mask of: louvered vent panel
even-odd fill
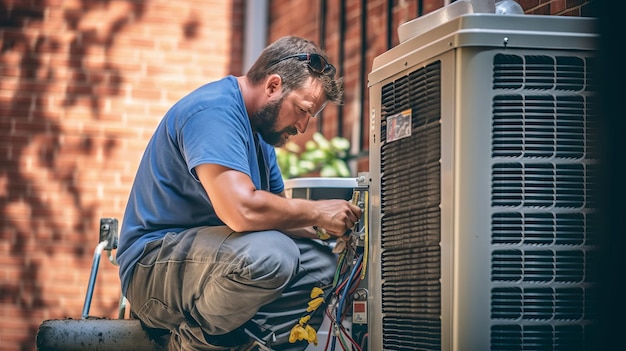
[[[595,219],[596,200],[592,191],[598,180],[596,167],[597,151],[593,147],[596,130],[591,112],[593,85],[589,72],[593,59],[574,56],[496,54],[493,61],[492,141],[491,198],[492,211],[491,222],[491,319],[491,350],[584,350],[594,317],[591,303],[594,299],[596,279],[591,270],[596,260],[596,239],[592,236]]]
[[[386,350],[441,350],[441,324],[440,320],[441,306],[440,268],[441,264],[440,249],[440,146],[441,142],[440,117],[440,63],[436,62],[400,78],[382,87],[381,94],[382,105],[381,132],[383,145],[381,149],[381,264],[382,282],[383,342]],[[395,140],[387,140],[387,118],[407,110],[411,111],[411,136]]]
[[[514,95],[499,95],[494,98],[493,133],[492,153],[494,157],[542,157],[581,158],[585,156],[585,137],[587,133],[593,132],[592,123],[586,123],[585,118],[588,114],[585,99],[581,96],[524,95],[516,94]]]
[[[528,55],[524,56],[499,54],[494,57],[493,74],[493,89],[500,89],[550,90],[575,91],[581,91],[592,85],[591,76],[587,67],[591,59],[567,56]]]
[[[543,351],[547,350],[556,351],[580,351],[590,349],[583,344],[587,338],[585,335],[585,329],[580,325],[561,325],[554,327],[547,325],[536,324],[532,325],[499,325],[491,327],[491,341],[492,349],[496,350],[511,351]]]
[[[492,280],[500,282],[559,282],[582,283],[586,280],[586,276],[587,267],[585,263],[585,252],[581,250],[562,250],[558,251],[546,250],[534,250],[530,249],[522,251],[518,249],[516,250],[495,250],[492,254]]]
[[[592,72],[596,72],[596,63],[597,59],[594,57],[588,57],[585,59],[585,63],[587,68],[585,71],[585,90],[590,92],[594,92],[597,91],[597,87],[596,82],[594,78],[595,77],[592,73]]]
[[[596,179],[595,175],[587,176],[584,164],[525,163],[495,163],[492,170],[492,206],[508,206],[577,208],[584,207],[586,203],[594,203],[593,194],[588,191],[590,186],[589,180]],[[595,168],[591,167],[590,172]]]

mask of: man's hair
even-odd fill
[[[302,54],[318,54],[328,62],[328,56],[310,40],[292,36],[287,36],[279,39],[265,48],[252,66],[245,75],[254,86],[260,84],[268,75],[277,74],[282,78],[283,94],[287,94],[292,91],[301,88],[305,82],[310,77],[314,77],[321,81],[327,100],[336,104],[341,104],[343,96],[343,83],[341,78],[335,78],[330,72],[318,73],[314,72],[308,68],[307,62],[295,59],[286,59],[271,65],[271,63],[291,55]]]

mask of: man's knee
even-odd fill
[[[331,283],[335,274],[337,266],[337,255],[333,253],[329,247],[320,244],[314,241],[305,239],[296,240],[301,252],[300,261],[300,268],[307,272],[311,279],[315,280],[317,285],[326,285]]]
[[[254,233],[255,238],[251,240],[249,248],[247,251],[247,270],[250,275],[250,279],[267,281],[267,288],[281,288],[285,286],[297,272],[299,264],[300,252],[298,247],[291,238],[277,231],[263,231],[265,232]]]
[[[333,253],[329,250],[316,250],[317,256],[315,260],[317,261],[316,267],[322,272],[322,276],[327,277],[334,277],[337,267],[337,255]]]

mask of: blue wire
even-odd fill
[[[342,324],[341,316],[341,312],[343,309],[343,304],[344,304],[349,290],[353,282],[354,277],[363,259],[363,255],[360,255],[357,260],[351,272],[347,282],[344,286],[342,294],[338,303],[336,319],[336,322]],[[334,350],[336,337],[333,333],[331,350],[335,351]]]

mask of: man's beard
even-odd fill
[[[278,114],[284,99],[284,95],[277,100],[272,102],[268,102],[267,104],[251,116],[251,122],[253,129],[259,133],[265,142],[276,147],[280,147],[284,145],[288,139],[285,135],[297,135],[297,129],[292,126],[287,127],[279,131],[275,130]]]

